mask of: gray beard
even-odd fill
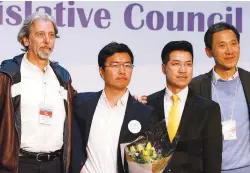
[[[41,59],[46,60],[50,59],[49,58],[49,54],[50,56],[51,52],[39,51],[38,50],[38,55]]]

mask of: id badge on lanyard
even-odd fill
[[[47,125],[51,125],[53,120],[53,111],[51,106],[47,105],[41,105],[39,109],[39,124]]]
[[[236,121],[234,120],[225,120],[227,121],[223,121],[222,124],[222,131],[224,140],[235,140],[237,139],[236,130],[237,132],[236,125]]]
[[[239,81],[239,79],[237,79],[237,83],[236,84],[234,96],[232,108],[232,112],[229,120],[225,120],[225,118],[222,113],[221,115],[223,120],[224,118],[224,121],[222,121],[222,132],[224,140],[236,140],[237,138],[236,131],[237,133],[236,125],[236,121],[234,120],[233,119],[235,103],[237,92],[238,85]],[[219,98],[217,94],[216,89],[213,83],[212,84],[212,88],[213,86],[214,93],[219,104],[220,105],[221,105],[219,99]]]

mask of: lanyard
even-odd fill
[[[235,92],[233,102],[232,111],[230,119],[232,120],[234,112],[235,103],[237,92],[238,85],[239,81],[239,79],[238,77],[235,89]],[[217,100],[219,105],[221,105],[219,99],[219,98],[216,91],[215,85],[212,81],[212,85],[213,89],[216,99]],[[222,113],[221,114],[224,121],[225,119],[225,118]]]

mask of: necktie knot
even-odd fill
[[[178,104],[179,97],[176,95],[172,95],[171,98],[173,102],[173,104]]]

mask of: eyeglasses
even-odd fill
[[[134,65],[130,63],[119,64],[117,63],[109,63],[111,64],[106,64],[102,67],[109,67],[113,69],[118,69],[122,67],[126,70],[130,70],[134,68]]]

